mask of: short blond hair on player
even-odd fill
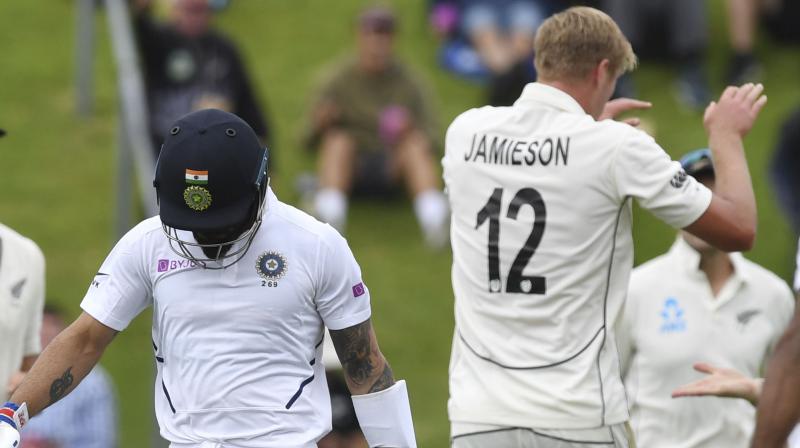
[[[542,24],[537,33],[534,44],[535,66],[539,77],[546,80],[565,79],[575,80],[584,78],[602,59],[608,59],[610,68],[617,76],[636,68],[637,60],[630,43],[613,20],[604,12],[588,7],[572,7],[549,18]]]

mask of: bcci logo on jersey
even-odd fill
[[[277,280],[283,277],[286,273],[288,265],[285,258],[280,253],[272,251],[267,251],[259,256],[256,262],[256,270],[259,276],[267,280]]]
[[[672,297],[668,297],[664,302],[664,306],[660,314],[663,320],[660,330],[661,333],[677,333],[686,331],[687,324],[684,315],[684,311],[680,306],[676,298]]]

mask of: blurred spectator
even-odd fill
[[[653,54],[654,42],[661,44],[660,39],[666,39],[665,45],[669,56],[677,60],[679,71],[676,86],[679,100],[691,109],[701,109],[707,106],[711,98],[705,66],[705,54],[708,43],[708,24],[706,10],[706,2],[697,0],[604,0],[603,4],[606,11],[617,23],[632,45],[637,54]],[[630,75],[620,79],[617,94],[621,96],[635,97],[635,93]]]
[[[168,21],[158,24],[151,16],[152,0],[135,0],[135,29],[144,67],[144,78],[150,117],[149,122],[156,156],[161,144],[172,123],[185,114],[200,109],[215,108],[231,112],[241,117],[251,126],[265,144],[270,137],[268,126],[246,72],[244,64],[235,44],[226,37],[211,28],[212,11],[208,0],[170,0],[170,13]]]
[[[112,448],[117,446],[117,405],[111,382],[103,367],[96,366],[70,394],[31,419],[23,429],[21,448]],[[45,306],[41,332],[41,344],[44,348],[66,327],[62,315],[56,308]]]
[[[415,213],[428,243],[438,248],[446,244],[446,223],[449,213],[446,200],[439,187],[432,138],[438,132],[429,106],[427,91],[394,56],[394,41],[397,24],[394,14],[385,8],[370,8],[358,18],[356,56],[345,60],[323,86],[313,104],[308,140],[309,145],[319,149],[318,170],[320,188],[314,199],[314,211],[317,217],[342,231],[345,227],[349,193],[386,198],[395,192],[403,180],[413,200]]]
[[[651,260],[632,271],[628,297],[617,333],[624,380],[631,407],[631,423],[639,445],[650,448],[697,448],[711,446],[748,448],[754,426],[755,408],[746,402],[726,402],[712,398],[701,398],[694,400],[672,400],[670,395],[676,388],[699,378],[690,366],[699,360],[744,372],[751,377],[760,375],[793,314],[794,298],[791,289],[779,277],[736,253],[726,253],[713,247],[701,239],[683,231],[668,253]],[[715,179],[710,150],[702,149],[690,153],[681,160],[685,172],[713,190]]]
[[[6,401],[18,378],[30,369],[41,350],[39,336],[42,309],[44,305],[45,283],[45,261],[43,253],[33,241],[24,237],[7,226],[0,224],[0,339],[3,343],[0,352],[0,402]],[[5,135],[4,131],[0,130],[0,136]]]
[[[779,204],[788,218],[796,235],[800,235],[800,174],[800,125],[800,108],[797,108],[783,124],[778,140],[777,146],[775,150],[771,167],[771,176]]]
[[[764,29],[777,39],[788,42],[800,42],[800,28],[797,23],[800,23],[800,3],[796,0],[762,0],[763,14],[765,21],[765,25]]]
[[[518,98],[524,86],[535,79],[535,71],[531,62],[535,32],[544,19],[552,13],[552,1],[546,0],[434,0],[431,10],[431,24],[438,35],[455,37],[453,41],[447,44],[442,55],[444,66],[458,70],[465,70],[474,75],[483,75],[481,68],[485,68],[490,79],[489,104],[498,106],[510,105]],[[475,66],[468,55],[470,50],[465,47],[465,43],[473,47],[482,66]]]
[[[758,81],[761,77],[761,67],[754,56],[754,50],[760,4],[763,0],[727,0],[727,5],[729,20],[729,35],[731,47],[733,52],[729,64],[727,76],[727,82],[732,85],[740,85],[745,83]]]

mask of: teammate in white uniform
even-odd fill
[[[629,292],[617,329],[624,381],[631,408],[631,422],[638,445],[650,448],[700,448],[713,445],[729,448],[747,448],[753,430],[755,410],[752,404],[709,397],[691,400],[673,400],[670,393],[679,386],[696,380],[700,375],[692,370],[692,364],[701,361],[738,370],[752,377],[760,376],[777,342],[788,324],[794,309],[794,296],[787,284],[773,273],[735,253],[730,254],[717,250],[696,237],[683,232],[668,252],[637,267],[632,273]],[[701,149],[688,154],[680,160],[686,172],[713,190],[714,173],[709,150]]]
[[[7,398],[8,387],[15,382],[15,377],[29,370],[41,350],[39,332],[41,327],[45,290],[45,262],[43,254],[36,243],[4,225],[0,223],[0,342],[0,398],[3,402]]]
[[[152,339],[156,364],[155,407],[162,434],[174,448],[217,447],[224,448],[289,447],[310,448],[330,430],[331,415],[321,350],[324,326],[328,327],[342,363],[362,429],[371,446],[415,447],[409,404],[404,381],[394,382],[392,372],[379,349],[370,322],[370,295],[346,242],[334,229],[279,201],[267,186],[267,153],[250,127],[236,116],[215,109],[189,114],[175,124],[161,151],[155,180],[161,215],[142,222],[121,239],[100,268],[81,305],[85,313],[49,345],[7,407],[16,416],[23,415],[16,404],[25,402],[32,415],[72,390],[97,361],[112,337],[148,306],[154,307]]]
[[[764,379],[750,377],[735,369],[718,367],[704,363],[695,365],[695,369],[708,375],[698,380],[680,387],[673,392],[673,397],[693,397],[714,396],[745,399],[755,406],[761,401]],[[784,388],[776,387],[772,390],[781,393],[782,398],[762,407],[759,414],[762,419],[759,424],[763,432],[754,438],[753,447],[779,447],[800,448],[800,424],[797,415],[797,392],[790,382],[780,383],[773,380],[777,384],[782,384]],[[796,335],[797,315],[799,307],[795,307],[795,327],[790,329],[785,335],[783,346],[790,349],[785,351],[791,355],[792,339]],[[797,267],[795,273],[794,289],[796,294],[800,296],[800,242],[798,242]],[[787,371],[784,381],[795,376],[799,373],[796,369]],[[784,442],[790,430],[788,441]]]
[[[537,33],[534,58],[540,82],[528,85],[513,107],[472,109],[458,116],[447,131],[443,171],[452,211],[453,282],[456,324],[450,368],[449,414],[454,447],[500,446],[507,447],[569,446],[582,443],[629,445],[622,424],[628,417],[613,328],[625,298],[632,263],[631,212],[632,199],[670,225],[685,229],[726,250],[748,249],[753,242],[756,221],[755,202],[741,142],[765,102],[761,86],[730,87],[706,112],[705,121],[718,169],[717,195],[685,174],[649,136],[628,125],[605,119],[632,104],[629,100],[608,102],[618,77],[636,64],[630,45],[608,15],[592,8],[571,8],[548,19]]]

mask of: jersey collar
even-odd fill
[[[579,103],[569,94],[557,88],[542,83],[534,82],[526,85],[520,97],[514,104],[514,106],[544,105],[565,111],[570,113],[583,114],[587,114]]]
[[[266,194],[266,202],[262,216],[264,220],[270,215],[272,210],[274,209],[276,205],[278,200],[271,187],[272,186],[268,186]]]
[[[707,305],[713,309],[717,309],[729,301],[736,295],[736,291],[749,281],[748,269],[745,264],[745,260],[741,253],[735,252],[729,254],[730,259],[734,269],[731,277],[717,298],[710,301]],[[668,253],[679,264],[679,268],[685,270],[687,274],[697,282],[708,284],[708,281],[705,275],[699,268],[701,255],[687,243],[683,238],[679,236]]]

